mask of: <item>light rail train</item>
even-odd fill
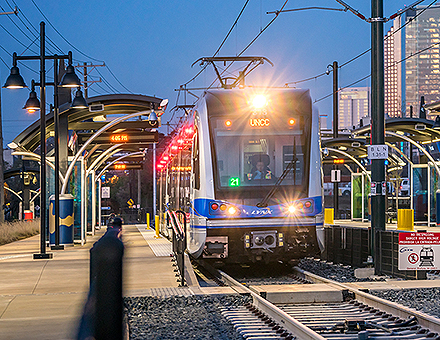
[[[246,89],[207,90],[192,110],[187,122],[180,129],[158,160],[158,207],[162,234],[168,235],[165,213],[167,209],[184,211],[187,216],[187,245],[189,253],[198,258],[212,259],[226,263],[248,263],[262,261],[267,263],[279,261],[287,262],[316,254],[323,250],[323,198],[319,124],[318,110],[313,107],[309,91],[294,89],[268,89],[261,91]]]

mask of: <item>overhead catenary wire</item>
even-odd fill
[[[240,57],[246,50],[250,48],[253,44],[270,25],[275,21],[278,16],[278,14],[275,15],[275,16],[264,28],[260,29],[260,31],[244,49],[238,54],[237,53],[237,57]],[[238,21],[249,1],[246,1],[246,2],[239,14],[239,15],[228,33],[227,37],[229,36],[232,31],[232,30],[236,25]],[[186,87],[186,85],[195,79],[206,69],[207,65],[205,65],[202,70],[199,71],[195,77],[194,77],[183,85],[180,87]],[[231,67],[234,62],[231,62],[221,73],[220,75],[222,75]],[[212,88],[212,87],[215,83],[217,80],[216,78],[207,88],[203,88],[206,90]],[[283,10],[289,0],[286,0],[282,6],[280,10],[281,11]],[[222,43],[215,53],[217,53],[226,40],[224,39]],[[171,121],[174,117],[174,112],[172,116],[172,118],[167,122],[170,123]],[[197,102],[198,98],[198,96],[196,100]],[[179,89],[179,93],[180,95],[180,91]]]
[[[276,14],[274,18],[261,30],[260,31],[252,40],[237,56],[238,57],[239,57],[244,54],[244,52],[250,48],[253,44],[266,30],[278,17],[279,14]],[[220,74],[221,75],[222,75],[231,67],[234,62],[233,60]],[[280,10],[281,11],[283,10],[289,0],[286,0],[282,6]],[[209,89],[214,85],[217,80],[216,78],[207,89]]]
[[[236,26],[243,13],[247,6],[250,0],[246,0],[239,13],[222,42],[214,53],[212,57],[214,57],[218,54],[225,43],[231,34],[233,30]],[[205,64],[194,77],[193,77],[188,81],[180,86],[180,88],[185,87],[190,83],[196,79],[201,74],[205,71],[209,64]],[[167,124],[171,124],[170,123],[174,118],[175,114],[177,110],[173,110],[172,117],[168,120]],[[176,107],[177,107],[180,97],[180,91],[178,91],[178,94],[176,100]]]
[[[24,23],[19,14],[22,14],[24,18],[25,17],[24,13],[20,10],[18,10],[18,6],[14,3],[16,5],[15,8],[17,8],[18,12],[15,18],[17,18],[30,33],[33,37],[29,37],[17,24],[12,18],[11,16],[8,16],[8,18],[21,33],[30,40],[32,41],[32,40],[39,37],[38,32],[36,33],[31,30],[26,23]],[[48,46],[46,47],[49,52],[52,53],[52,51],[49,46],[54,47],[56,51],[57,50],[61,51],[58,46],[55,45],[50,39],[51,38],[46,37],[46,38],[49,42]],[[7,1],[9,0],[5,0],[8,6],[12,9],[14,9],[14,7]],[[35,30],[36,30],[34,26],[27,20]],[[0,9],[5,10],[1,5]]]
[[[229,37],[233,30],[236,26],[238,22],[238,21],[242,15],[250,0],[246,0],[246,1],[237,17],[228,32],[223,40],[220,45],[215,52],[212,57],[215,57],[219,52]],[[185,86],[192,82],[194,80],[205,70],[208,65],[209,64],[205,64],[201,70],[192,78],[184,84]]]
[[[424,8],[418,13],[413,17],[411,18],[404,24],[396,30],[392,32],[392,34],[388,36],[388,35],[384,37],[384,41],[390,38],[395,34],[405,27],[407,25],[413,21],[424,12],[435,4],[438,0],[433,0],[429,5]],[[298,81],[290,82],[285,83],[285,85],[294,85],[312,80],[315,80],[321,77],[329,74],[329,72],[324,72],[315,76],[306,78]],[[371,47],[363,52],[344,63],[338,66],[338,70],[345,66],[356,60],[367,53],[371,51]],[[321,100],[326,98],[332,95],[333,94],[330,94],[320,99]],[[356,83],[359,82],[358,80]],[[364,79],[363,77],[362,80]]]
[[[92,60],[106,64],[106,67],[109,72],[120,85],[127,91],[131,93],[133,93],[125,86],[122,83],[116,76],[105,62],[106,61],[98,59],[90,56],[83,52],[71,43],[63,36],[61,32],[56,29],[56,28],[47,17],[35,2],[34,0],[31,0],[34,5],[43,17],[59,36],[70,46],[76,51],[87,58]],[[115,92],[120,92],[117,90],[113,87],[115,90]],[[104,78],[101,74],[101,76],[104,81]]]
[[[42,11],[39,7],[35,2],[34,0],[31,0],[34,5],[43,17],[59,36],[70,46],[76,51],[84,56],[89,59],[100,62],[105,62],[102,60],[100,60],[92,57],[86,54],[77,48],[64,37],[56,28]]]
[[[395,62],[392,64],[387,66],[386,69],[396,66],[396,65],[401,63],[426,51],[436,46],[440,46],[440,42],[437,42],[408,56],[400,60]],[[342,90],[352,86],[362,81],[371,77],[371,74],[368,75],[350,84],[340,88],[337,92],[339,92]],[[333,92],[317,100],[315,100],[315,103],[323,100],[333,95]]]
[[[38,53],[31,49],[25,44],[17,38],[6,28],[1,24],[0,23],[0,27],[12,38],[21,45],[25,48],[30,50],[31,52],[36,53]]]

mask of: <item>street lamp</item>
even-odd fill
[[[59,142],[58,99],[58,86],[65,87],[78,87],[82,85],[75,73],[72,64],[72,53],[70,52],[66,55],[60,55],[46,56],[45,51],[45,22],[40,22],[40,56],[18,56],[14,51],[13,56],[13,66],[4,86],[6,88],[20,88],[27,87],[19,72],[17,65],[18,60],[40,60],[40,83],[33,82],[30,96],[24,108],[30,107],[35,104],[38,100],[34,89],[35,85],[40,86],[40,152],[41,156],[40,169],[40,184],[41,188],[40,195],[40,254],[34,254],[34,259],[45,259],[52,258],[53,254],[47,254],[45,245],[46,235],[46,153],[46,142],[45,138],[46,132],[46,117],[45,113],[46,97],[46,85],[50,85],[54,86],[54,113],[55,147],[55,246],[51,249],[63,249],[64,247],[59,244],[59,154]],[[45,64],[46,60],[54,60],[54,83],[46,83],[45,74]],[[57,84],[58,78],[58,60],[64,60],[67,59],[69,64],[60,84]],[[35,106],[31,107],[35,110]]]
[[[72,102],[71,107],[72,108],[77,108],[75,109],[83,108],[87,108],[88,106],[88,104],[86,100],[83,96],[82,91],[78,88],[77,93],[76,91],[75,97]]]
[[[40,102],[37,97],[35,90],[35,84],[34,80],[32,80],[31,91],[29,94],[29,97],[24,106],[23,109],[26,109],[29,113],[33,113],[38,110],[40,109]]]

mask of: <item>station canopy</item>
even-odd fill
[[[130,94],[111,94],[87,98],[88,108],[80,109],[70,108],[70,103],[66,103],[60,106],[59,110],[60,132],[60,138],[62,138],[61,132],[63,124],[67,124],[70,140],[74,134],[78,148],[94,133],[115,118],[119,116],[153,109],[157,111],[162,99],[150,96]],[[90,162],[115,144],[122,143],[118,148],[119,152],[131,153],[143,150],[151,145],[153,139],[151,130],[157,128],[158,124],[152,124],[148,119],[148,115],[140,117],[133,120],[121,122],[112,127],[101,135],[97,140],[90,144],[87,150],[90,155]],[[39,154],[40,136],[40,120],[37,120],[17,136],[13,141],[22,150],[30,151]],[[53,146],[48,142],[50,137],[54,135],[54,121],[53,110],[46,115],[46,124],[47,156],[53,155]]]
[[[363,159],[367,159],[368,149],[370,142],[371,126],[367,125],[353,130],[348,134],[340,133],[338,138],[332,138],[330,134],[322,136],[322,149],[325,150],[323,157],[323,163],[333,163],[335,159],[343,159],[345,163],[353,163],[353,160],[344,154],[348,154],[353,157],[362,162]],[[385,131],[394,134],[385,133],[385,144],[393,144],[401,142],[408,142],[402,136],[420,144],[421,146],[432,143],[440,142],[440,125],[436,121],[420,118],[390,118],[385,120]],[[402,161],[394,153],[390,152],[388,160],[390,165],[396,164]]]

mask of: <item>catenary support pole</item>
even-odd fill
[[[46,74],[45,67],[45,23],[41,21],[40,26],[40,154],[41,158],[40,169],[40,253],[32,255],[34,259],[41,259],[52,258],[54,254],[46,253],[46,218],[47,214],[46,207],[47,192],[46,187],[46,122],[45,105],[46,107],[45,94],[46,87],[45,78]]]
[[[332,65],[333,73],[333,139],[338,138],[338,80],[338,62],[334,61]],[[339,218],[339,195],[338,182],[333,182],[333,195],[334,217],[335,219]],[[338,168],[338,164],[333,167],[337,170]]]
[[[384,62],[383,25],[384,21],[383,14],[383,0],[372,0],[371,37],[372,42],[371,61],[371,74],[372,78],[371,91],[372,95],[371,118],[371,145],[385,145],[384,112]],[[385,195],[382,195],[382,183],[385,182],[385,167],[383,159],[372,159],[371,172],[372,182],[376,182],[377,194],[371,196],[371,209],[372,213],[371,224],[371,242],[370,247],[375,263],[376,272],[380,272],[380,263],[375,262],[378,258],[376,243],[376,235],[378,231],[385,230],[386,225],[385,212]]]

